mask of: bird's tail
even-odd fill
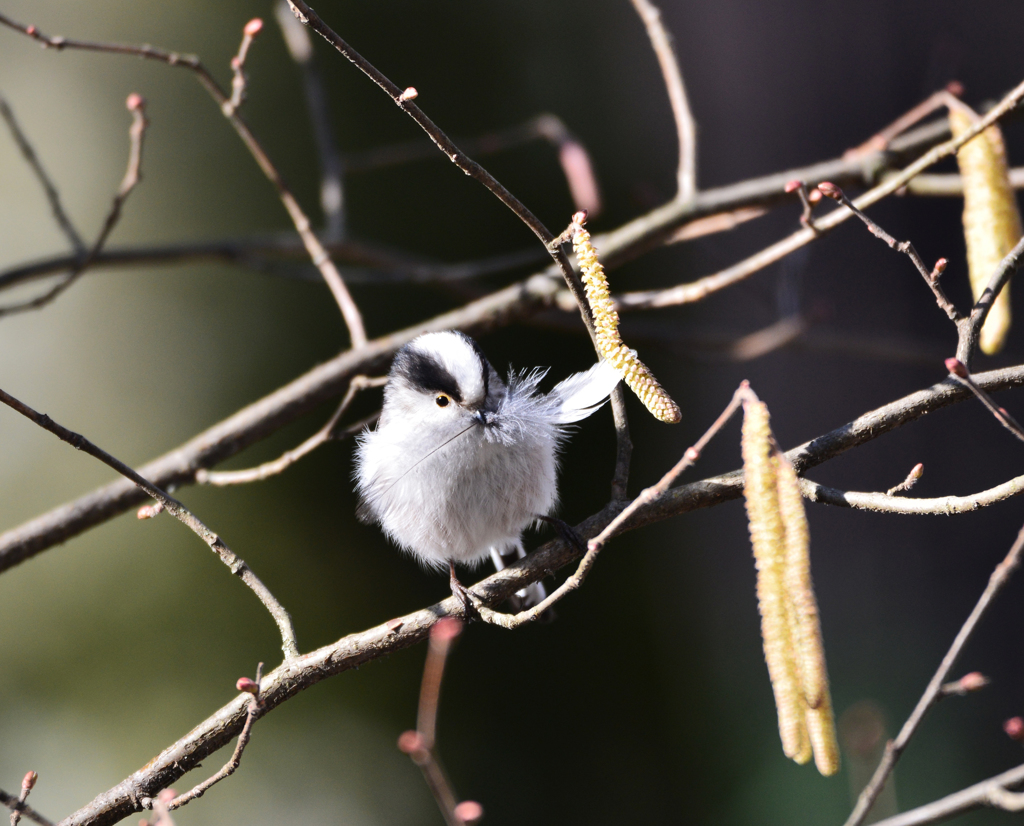
[[[540,603],[548,595],[542,583],[535,582],[517,592],[512,599],[516,612],[528,609]],[[491,556],[495,566],[499,571],[525,557],[526,553],[520,541],[513,546],[501,551],[495,548],[491,548]]]
[[[554,387],[547,398],[558,405],[556,416],[560,424],[567,424],[586,418],[604,403],[620,379],[618,371],[609,363],[602,360],[593,366],[590,370],[572,375]]]

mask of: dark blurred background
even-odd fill
[[[513,633],[473,626],[461,637],[443,688],[439,747],[459,794],[483,802],[489,823],[839,823],[848,813],[857,761],[830,780],[783,758],[759,635],[753,565],[740,501],[645,529],[614,542],[554,624]],[[12,792],[27,769],[41,773],[32,804],[57,819],[115,784],[234,696],[234,680],[280,658],[274,627],[259,604],[190,533],[167,517],[140,523],[130,513],[27,562],[0,578],[0,786]],[[294,264],[270,273],[205,263],[90,273],[49,308],[0,322],[0,386],[137,466],[335,354],[346,340],[328,293]],[[838,156],[954,78],[977,107],[1021,81],[1021,7],[1010,0],[831,3],[673,2],[661,4],[681,60],[699,129],[699,186],[709,188]],[[779,442],[790,448],[883,403],[943,379],[955,332],[909,264],[850,222],[805,250],[700,305],[626,317],[622,330],[685,410],[680,427],[661,426],[631,402],[634,442],[633,492],[655,481],[717,414],[744,377],[769,405]],[[453,137],[473,137],[549,111],[561,117],[591,151],[607,207],[590,228],[607,231],[672,197],[676,143],[664,89],[644,31],[629,3],[321,2],[315,6],[327,22],[399,85],[416,85],[423,109]],[[20,117],[86,239],[96,234],[124,168],[130,91],[150,102],[143,182],[130,199],[111,245],[209,240],[289,230],[286,213],[226,122],[188,72],[112,55],[43,51],[25,37],[0,29],[0,89]],[[811,506],[812,554],[835,704],[898,730],[1018,529],[1024,512],[1015,499],[971,516],[898,517]],[[269,822],[433,825],[441,819],[418,772],[393,744],[413,724],[424,652],[421,646],[317,685],[259,723],[240,772],[174,817],[179,824]],[[185,489],[180,496],[245,559],[292,612],[304,651],[445,597],[445,579],[422,571],[354,517],[350,443],[330,445],[273,480],[236,489]],[[249,57],[250,93],[243,112],[311,213],[318,216],[316,161],[297,70],[286,54],[268,2],[3,0],[0,11],[55,35],[156,45],[199,54],[225,85],[244,22],[258,14],[269,24]],[[894,775],[900,808],[917,806],[1022,762],[1020,748],[1001,733],[1002,720],[1024,711],[1022,582],[1011,583],[955,671],[981,670],[995,681],[983,694],[945,702],[932,713]],[[440,156],[347,179],[349,228],[355,238],[450,262],[537,245],[511,213]],[[811,472],[813,480],[852,490],[887,490],[920,461],[926,473],[913,495],[970,494],[1020,474],[1024,450],[973,402],[938,412]],[[0,528],[11,527],[111,479],[111,472],[9,412],[0,412]],[[654,252],[611,273],[617,291],[689,281],[737,261],[798,227],[795,204],[731,233]],[[366,77],[318,43],[341,150],[352,152],[425,137]],[[36,184],[7,134],[0,137],[0,267],[65,249]],[[898,239],[911,238],[926,261],[949,257],[945,286],[961,307],[968,301],[959,200],[891,198],[871,212]],[[573,209],[552,148],[539,142],[482,159],[551,229],[562,229]],[[561,517],[575,523],[605,503],[612,461],[610,413],[585,421],[564,455]],[[583,334],[541,319],[481,339],[495,365],[553,365],[553,377],[586,367],[594,357]],[[458,290],[353,285],[373,337],[462,303]],[[750,362],[729,361],[714,345],[756,330],[797,309],[820,319],[803,341]],[[229,463],[248,467],[298,443],[331,413],[328,406]],[[739,466],[736,423],[704,455],[697,472],[706,476]],[[1020,362],[1024,328],[1018,323],[1003,355],[978,361],[977,370]],[[1010,161],[1024,162],[1024,129],[1006,125]],[[177,785],[181,790],[215,770],[226,752]],[[1012,392],[999,400],[1019,416],[1024,402]],[[998,823],[1010,816],[983,812],[964,821]],[[475,284],[494,289],[527,270]]]

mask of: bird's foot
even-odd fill
[[[450,585],[453,596],[457,597],[461,601],[464,611],[464,618],[467,623],[482,619],[480,613],[475,604],[473,595],[469,591],[458,579],[455,571],[454,562],[449,561],[450,573]]]

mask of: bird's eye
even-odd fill
[[[447,394],[441,393],[436,396],[435,401],[438,407],[444,407],[448,406],[451,401],[451,397]]]

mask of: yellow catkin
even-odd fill
[[[784,753],[799,763],[805,763],[811,757],[811,745],[806,724],[806,706],[800,686],[789,615],[791,608],[785,588],[785,532],[779,503],[776,466],[772,459],[773,445],[767,408],[761,401],[744,402],[744,415],[741,444],[744,470],[744,490],[750,532],[757,572],[757,592],[765,657],[775,698]]]
[[[658,382],[651,372],[639,359],[636,352],[625,345],[618,332],[619,318],[610,295],[608,282],[591,241],[589,233],[583,226],[586,213],[577,213],[572,224],[572,240],[587,298],[594,321],[598,348],[603,358],[617,369],[625,382],[656,418],[667,423],[678,423],[681,419],[680,409]]]
[[[774,456],[780,510],[785,536],[785,563],[784,574],[785,588],[790,607],[789,613],[791,637],[795,646],[795,656],[803,699],[806,706],[806,723],[817,768],[825,777],[834,774],[839,770],[839,751],[831,702],[820,619],[811,576],[809,548],[809,531],[798,479],[794,469],[783,453],[777,451]]]
[[[999,263],[1011,250],[1022,236],[1021,219],[1014,192],[1010,184],[1004,142],[998,126],[992,125],[960,148],[957,158],[963,183],[964,197],[963,225],[967,250],[969,276],[975,301],[979,298]],[[980,348],[987,354],[997,353],[1003,346],[1011,323],[1008,283],[1001,291],[992,306],[980,333]],[[968,110],[952,108],[949,114],[950,129],[955,137],[967,131],[975,123]]]

